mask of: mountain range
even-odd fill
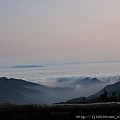
[[[12,78],[9,79],[5,77],[1,77],[0,80],[0,103],[6,103],[23,104],[32,104],[30,103],[37,104],[48,104],[53,103],[59,101],[63,101],[68,98],[70,98],[69,95],[64,97],[62,97],[63,95],[61,94],[67,94],[73,91],[73,89],[71,88],[63,87],[65,88],[59,87],[48,87],[38,84],[30,82],[28,82],[24,80],[20,79],[16,79]]]
[[[120,87],[120,81],[110,85],[105,86],[104,88],[100,90],[96,93],[95,92],[99,86],[105,84],[96,78],[91,78],[93,79],[87,78],[86,78],[82,80],[79,81],[79,80],[74,83],[77,86],[73,87],[49,87],[35,83],[26,81],[25,80],[12,78],[9,79],[5,77],[1,77],[0,80],[0,104],[6,103],[19,104],[48,104],[64,102],[67,103],[81,103],[83,102],[84,94],[81,94],[84,89],[84,93],[88,91],[88,94],[91,88],[93,94],[93,89],[95,94],[91,95],[88,97],[86,97],[88,103],[89,102],[97,102],[98,97],[104,92],[104,90],[105,88],[108,93],[109,98],[110,97],[114,91],[117,97],[119,97]],[[70,99],[73,98],[75,99]],[[78,97],[79,96],[81,97]]]

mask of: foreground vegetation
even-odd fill
[[[80,118],[82,116],[88,116],[90,117],[94,115],[99,115],[114,116],[118,116],[119,118],[120,112],[120,103],[118,102],[110,102],[102,103],[103,102],[99,103],[83,104],[61,104],[55,105],[57,104],[49,105],[32,105],[34,104],[26,105],[21,105],[5,104],[0,105],[0,120],[35,120],[60,120],[58,119],[67,120],[72,120]]]

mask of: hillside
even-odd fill
[[[29,103],[36,104],[49,104],[60,101],[63,101],[70,97],[70,96],[66,94],[69,94],[68,93],[73,91],[73,89],[71,88],[63,87],[65,88],[59,87],[56,88],[52,87],[48,87],[38,84],[30,82],[24,81],[26,80],[16,79],[12,78],[8,79],[6,77],[2,77],[1,79],[0,77],[0,103],[7,103],[24,104],[31,104]],[[63,95],[61,94],[65,94],[67,95],[64,97],[60,97]]]
[[[110,103],[111,102],[107,103],[101,103],[83,104],[72,104],[48,105],[20,105],[6,104],[0,105],[0,120],[69,120],[86,119],[99,119],[104,118],[119,119],[120,117],[120,103],[117,102],[113,103],[115,102]]]
[[[85,98],[85,97],[74,98],[70,100],[69,100],[65,103],[79,103],[88,102],[88,103],[92,102],[96,102],[100,101],[100,94],[101,96],[104,92],[104,90],[106,90],[108,99],[110,99],[107,101],[110,101],[111,96],[112,98],[113,93],[115,93],[115,96],[118,101],[120,100],[120,81],[118,82],[117,82],[113,84],[108,85],[96,93],[92,95],[90,95],[90,96]],[[84,98],[85,100],[86,101],[83,100]]]

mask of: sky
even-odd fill
[[[0,65],[26,64],[36,64],[57,63],[62,62],[83,61],[93,61],[120,60],[120,16],[120,0],[0,0]]]

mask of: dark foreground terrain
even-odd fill
[[[105,103],[101,103],[83,104],[65,104],[43,105],[22,105],[4,104],[0,105],[0,120],[64,120],[89,119],[102,119],[100,118],[109,119],[107,118],[116,119],[120,119],[120,103],[118,102],[107,102]]]

